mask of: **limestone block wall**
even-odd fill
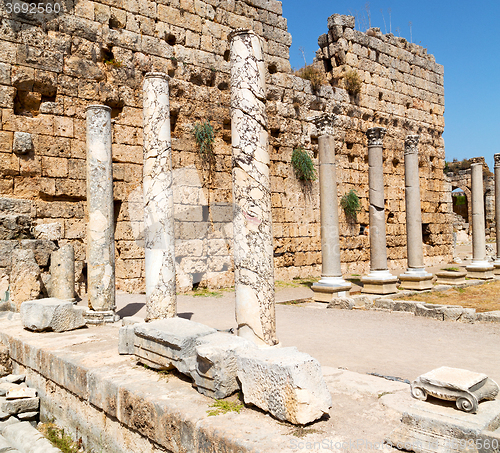
[[[175,223],[178,289],[188,289],[195,283],[216,287],[233,284],[232,239],[231,148],[229,43],[226,36],[235,28],[250,28],[263,37],[267,74],[267,110],[269,118],[275,273],[277,279],[319,275],[321,262],[318,182],[306,187],[295,177],[290,161],[293,149],[301,145],[311,152],[317,165],[317,136],[307,118],[319,111],[335,112],[339,117],[336,131],[339,175],[339,196],[355,187],[364,204],[356,225],[347,223],[341,211],[341,244],[344,270],[361,273],[368,269],[368,236],[360,235],[360,225],[368,224],[366,128],[380,125],[389,129],[384,144],[390,266],[403,265],[406,257],[403,162],[404,135],[420,132],[423,222],[426,226],[426,264],[451,257],[451,228],[446,220],[451,200],[442,190],[444,161],[442,68],[419,47],[393,37],[355,32],[351,23],[341,26],[342,35],[334,39],[332,17],[329,34],[321,37],[317,64],[324,69],[327,83],[315,91],[310,82],[292,74],[288,58],[291,39],[279,0],[180,0],[173,1],[77,0],[73,3],[62,1],[63,12],[41,16],[8,13],[3,2],[0,6],[0,196],[33,200],[35,224],[60,223],[62,237],[59,243],[70,242],[75,246],[77,281],[85,282],[86,173],[85,168],[85,106],[99,102],[112,107],[114,196],[117,288],[129,291],[144,290],[143,210],[142,205],[142,82],[145,72],[156,71],[169,73],[174,181]],[[211,165],[201,158],[193,135],[193,124],[209,120],[215,129],[215,160]],[[364,80],[358,97],[350,96],[344,88],[340,74],[346,68],[355,68]],[[30,132],[34,146],[25,154],[13,151],[14,132]],[[344,46],[345,63],[329,52]],[[83,282],[78,291],[86,290]]]

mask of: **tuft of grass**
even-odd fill
[[[122,66],[122,63],[118,60],[117,60],[113,57],[114,58],[106,59],[106,57],[103,61],[104,63],[118,68]]]
[[[311,86],[314,91],[318,91],[320,89],[321,85],[326,84],[326,77],[325,73],[315,66],[313,65],[307,65],[294,72],[295,75],[311,82]]]
[[[193,127],[193,133],[197,144],[199,148],[199,152],[202,159],[207,164],[212,167],[214,163],[215,155],[213,150],[213,146],[215,137],[214,128],[207,119],[203,122],[196,122]]]
[[[448,271],[460,271],[460,269],[456,267],[447,267],[449,268],[444,268],[441,270]]]
[[[52,443],[54,447],[58,448],[64,453],[81,453],[82,443],[81,437],[76,443],[69,435],[65,434],[64,429],[58,427],[53,423],[44,423],[38,426],[38,430]]]
[[[358,74],[355,70],[348,70],[344,76],[344,84],[346,89],[349,94],[354,95],[358,95],[361,91],[362,83],[360,78]]]
[[[292,154],[291,163],[294,169],[295,174],[298,179],[305,182],[311,182],[317,179],[317,173],[312,160],[310,153],[303,148],[299,147],[294,149]]]
[[[225,414],[229,412],[235,412],[239,414],[244,405],[238,402],[234,401],[221,400],[217,400],[208,407],[215,408],[207,411],[208,416],[216,416],[221,414]]]
[[[194,290],[193,291],[193,296],[196,297],[215,297],[219,298],[223,296],[222,292],[214,291],[212,291],[206,288],[198,288]]]

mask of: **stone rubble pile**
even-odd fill
[[[21,422],[28,422],[34,426],[36,426],[39,416],[39,400],[36,390],[27,386],[24,375],[15,375],[11,374],[4,377],[0,378],[0,433],[2,433],[7,426]]]
[[[140,362],[156,369],[169,369],[174,368],[193,379],[194,385],[200,393],[218,399],[226,397],[241,389],[245,403],[254,405],[280,419],[296,424],[306,424],[314,421],[326,414],[331,406],[331,397],[322,375],[319,362],[307,354],[299,352],[296,348],[279,348],[259,349],[252,341],[226,333],[219,332],[205,325],[179,318],[170,318],[147,323],[143,322],[129,324],[135,320],[125,319],[124,326],[120,329],[119,346],[119,354],[134,354]]]

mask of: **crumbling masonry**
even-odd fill
[[[383,150],[388,267],[406,266],[406,248],[403,151],[406,135],[420,134],[419,163],[425,265],[451,258],[450,198],[444,179],[443,113],[444,109],[443,68],[423,48],[373,28],[364,33],[355,30],[353,17],[334,15],[328,19],[328,33],[320,36],[316,65],[323,73],[325,84],[317,88],[292,73],[288,57],[291,39],[279,0],[184,0],[178,1],[78,0],[71,2],[62,1],[60,14],[35,15],[7,13],[2,2],[0,30],[0,197],[26,200],[22,214],[4,210],[1,228],[3,274],[10,272],[12,249],[22,247],[20,239],[35,240],[29,224],[53,245],[71,244],[75,247],[77,291],[85,292],[86,196],[85,108],[94,103],[111,107],[117,289],[144,291],[142,88],[144,74],[153,70],[169,74],[177,272],[177,287],[180,291],[198,283],[214,286],[233,284],[232,237],[231,152],[229,33],[238,28],[250,29],[263,38],[266,74],[275,277],[281,279],[321,274],[321,249],[318,181],[308,190],[295,176],[290,160],[293,149],[302,146],[317,156],[317,130],[307,119],[324,111],[337,115],[335,134],[339,197],[354,188],[361,198],[362,210],[356,223],[349,222],[339,207],[342,272],[366,273],[369,269],[369,243],[365,228],[368,224],[368,171],[366,130],[374,126],[387,128]],[[193,124],[207,120],[215,127],[214,160],[202,160],[193,136]],[[354,71],[361,83],[359,94],[350,94],[345,88],[348,71]],[[39,263],[44,271],[48,263]]]

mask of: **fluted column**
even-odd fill
[[[143,176],[144,210],[145,260],[146,294],[146,320],[175,317],[177,312],[176,298],[175,249],[173,189],[169,95],[169,77],[162,73],[149,73],[145,75],[143,87],[143,115],[144,155]]]
[[[493,265],[488,262],[486,256],[485,226],[484,203],[483,176],[483,164],[480,162],[471,163],[471,187],[472,209],[472,236],[473,256],[472,263],[466,267],[469,278],[488,279],[493,278]]]
[[[423,252],[422,223],[420,191],[419,169],[418,162],[418,149],[419,135],[408,135],[405,140],[404,162],[405,166],[405,193],[406,213],[407,255],[408,267],[405,273],[399,276],[402,282],[401,287],[405,289],[410,289],[423,290],[432,288],[432,274],[426,272],[424,265]]]
[[[351,283],[346,281],[342,278],[340,248],[337,186],[335,155],[335,144],[333,126],[336,116],[328,112],[309,119],[315,124],[318,133],[319,157],[320,210],[321,231],[322,272],[320,281],[311,286],[314,292],[314,300],[321,302],[330,302],[333,296],[344,296],[351,288]]]
[[[496,258],[494,262],[494,275],[500,275],[500,154],[494,154],[494,158],[495,164],[494,163],[495,185],[495,213],[496,235]]]
[[[233,225],[234,233],[234,247],[236,315],[238,335],[246,338],[263,347],[277,344],[275,320],[275,303],[270,178],[269,174],[268,127],[266,109],[265,65],[262,50],[262,40],[253,31],[240,29],[230,33],[231,89],[232,140],[233,169],[232,173],[234,209]]]
[[[117,318],[115,311],[115,255],[114,232],[113,183],[111,145],[112,141],[111,122],[111,110],[108,106],[100,105],[91,105],[86,109],[87,121],[87,201],[89,219],[87,227],[87,264],[88,298],[89,309],[87,313],[87,323],[93,323],[114,322]]]
[[[370,273],[366,276],[362,278],[363,286],[362,292],[376,294],[388,294],[396,292],[396,286],[397,278],[392,275],[388,270],[387,262],[385,204],[384,193],[383,160],[383,139],[386,133],[386,128],[375,127],[367,130],[366,134],[368,139],[369,188],[369,225],[370,247]]]

